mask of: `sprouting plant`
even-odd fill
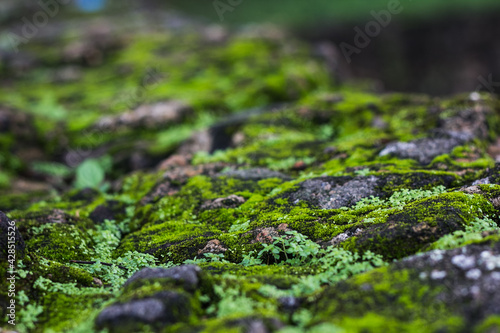
[[[241,265],[246,266],[253,266],[262,265],[263,263],[261,259],[257,258],[255,254],[258,251],[254,250],[252,251],[243,255],[243,259],[241,263]]]
[[[257,258],[267,257],[268,264],[271,257],[277,262],[279,261],[281,256],[284,256],[286,264],[297,266],[303,263],[313,256],[317,254],[319,249],[319,245],[311,241],[305,236],[295,231],[287,231],[284,236],[276,236],[271,244],[263,244],[263,249],[257,254]]]
[[[217,254],[213,253],[204,253],[204,256],[209,259],[210,259],[211,262],[217,262],[228,263],[228,261],[224,259],[224,254],[222,253]]]
[[[326,248],[322,248],[316,243],[308,239],[305,235],[301,234],[296,231],[288,231],[282,236],[275,236],[273,243],[267,244],[263,244],[263,248],[257,253],[254,251],[244,255],[243,260],[241,264],[245,266],[260,265],[265,261],[269,264],[271,258],[280,265],[299,266],[307,266],[315,270],[316,274],[309,275],[302,277],[300,283],[295,284],[287,291],[279,290],[273,286],[265,286],[258,290],[264,295],[271,297],[280,297],[284,295],[289,295],[297,297],[302,297],[306,295],[310,295],[320,290],[323,285],[334,283],[352,276],[386,264],[381,256],[368,251],[362,254],[355,253],[339,248],[331,246]]]

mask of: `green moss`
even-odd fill
[[[401,212],[391,212],[384,220],[379,220],[377,224],[370,226],[355,239],[345,244],[345,248],[352,251],[364,251],[369,250],[382,255],[387,259],[398,259],[415,253],[426,245],[435,241],[440,237],[458,230],[462,230],[477,217],[481,218],[485,215],[494,214],[495,210],[489,201],[479,195],[469,195],[459,192],[453,192],[413,202],[401,208]]]
[[[459,331],[463,326],[461,318],[457,316],[444,319],[439,322],[429,325],[429,322],[423,319],[416,319],[412,321],[406,322],[399,321],[389,316],[383,316],[369,312],[360,317],[350,317],[344,318],[336,322],[339,328],[344,329],[349,332],[365,332],[369,331],[400,332],[435,332],[436,330],[445,329],[448,331]]]
[[[37,258],[36,260],[40,260],[42,263],[33,267],[33,271],[55,282],[62,283],[71,283],[76,282],[80,286],[88,287],[92,287],[96,286],[95,281],[93,276],[85,270],[73,267],[70,267],[54,261],[45,260],[41,258]]]
[[[500,329],[500,316],[496,315],[492,315],[487,318],[480,324],[475,327],[474,332],[479,333],[495,332],[495,331]]]
[[[93,248],[94,245],[91,237],[74,225],[60,224],[57,223],[43,226],[38,233],[27,242],[28,251],[50,260],[58,261],[62,263],[67,263],[71,260],[87,260],[95,255]]]
[[[67,295],[59,292],[57,293],[50,293],[43,297],[42,303],[44,310],[42,314],[38,319],[38,325],[40,333],[42,326],[44,331],[61,332],[66,332],[70,331],[75,332],[89,332],[88,329],[93,329],[92,321],[104,307],[110,296],[105,294],[85,295]]]
[[[444,304],[434,301],[441,291],[439,287],[432,288],[428,286],[420,284],[419,279],[413,271],[405,270],[394,270],[390,268],[384,267],[357,276],[347,282],[328,288],[321,297],[315,309],[316,314],[314,323],[321,321],[328,321],[350,332],[362,332],[373,329],[378,330],[387,330],[391,332],[408,331],[419,331],[432,332],[442,329],[454,331],[463,328],[463,323],[460,317],[454,316]]]

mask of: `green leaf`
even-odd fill
[[[83,163],[79,165],[76,171],[75,188],[85,188],[89,187],[92,188],[96,188],[104,181],[105,177],[105,172],[103,168],[99,162],[95,159],[86,159]]]

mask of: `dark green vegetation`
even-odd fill
[[[226,10],[223,23],[266,22],[270,21],[295,26],[317,24],[319,20],[325,23],[337,24],[351,21],[364,20],[369,17],[371,9],[386,8],[390,1],[386,0],[360,1],[339,0],[334,2],[326,0],[312,0],[307,2],[296,0],[289,1],[285,4],[278,1],[266,1],[262,0],[246,1],[237,1],[219,0],[219,3],[230,5],[234,10]],[[498,2],[491,0],[470,1],[464,0],[455,1],[452,6],[444,1],[425,0],[416,2],[409,0],[400,0],[399,2],[404,9],[403,15],[407,18],[429,19],[429,17],[450,15],[450,11],[459,13],[483,10],[498,7]],[[216,22],[221,20],[214,8],[214,1],[209,1],[202,4],[195,1],[189,1],[173,0],[167,4],[185,10],[192,14],[204,17]],[[231,3],[238,5],[232,7]]]
[[[59,32],[49,38],[55,49],[34,40],[20,51],[27,59],[23,67],[5,57],[1,70],[10,78],[3,80],[0,98],[1,192],[1,259],[6,258],[6,229],[9,221],[17,222],[17,332],[149,332],[333,332],[400,331],[493,332],[499,329],[500,252],[498,228],[500,201],[500,167],[495,164],[500,105],[495,96],[474,93],[439,100],[420,95],[374,94],[355,87],[336,86],[323,64],[306,46],[274,31],[255,30],[232,34],[217,30],[204,30],[187,25],[174,33],[155,33],[144,28],[132,34],[117,35],[103,30],[80,43]],[[2,323],[5,327],[8,283],[2,278],[0,293]],[[6,276],[9,263],[2,259],[0,270]]]

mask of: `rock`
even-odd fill
[[[452,137],[450,138],[428,138],[420,139],[408,142],[396,142],[388,145],[378,154],[381,156],[391,155],[403,159],[413,159],[424,165],[428,164],[436,157],[440,155],[449,153],[456,147],[466,142],[461,139]]]
[[[296,310],[300,307],[301,303],[301,300],[295,297],[291,296],[286,296],[278,299],[278,301],[283,310],[287,311],[288,312],[292,312]]]
[[[224,150],[235,146],[235,144],[239,144],[242,142],[241,137],[242,133],[238,131],[245,123],[249,122],[252,117],[260,114],[271,113],[275,112],[281,109],[284,105],[274,105],[276,106],[258,107],[238,112],[238,113],[229,116],[208,128],[196,132],[178,148],[177,154],[184,155],[192,155],[198,152],[212,153],[218,150]]]
[[[75,40],[64,47],[61,52],[61,58],[67,63],[71,63],[82,64],[88,66],[101,66],[108,52],[121,48],[123,44],[121,39],[112,31],[112,27],[105,21],[99,21],[101,22],[96,22],[87,29],[83,31],[84,37],[83,39]]]
[[[0,259],[4,260],[8,259],[8,255],[10,254],[14,255],[15,261],[23,259],[25,252],[26,245],[25,244],[23,238],[16,225],[15,221],[11,221],[4,213],[0,211],[0,227],[1,231],[0,238]],[[9,250],[13,250],[15,247],[15,253],[10,253]],[[10,248],[13,243],[15,246],[14,248]]]
[[[277,178],[285,180],[289,180],[293,178],[284,174],[280,172],[271,170],[264,168],[251,168],[249,169],[234,169],[226,171],[220,173],[221,176],[225,176],[245,180],[259,180],[271,178]]]
[[[339,234],[329,241],[323,244],[323,246],[327,247],[328,246],[336,246],[347,240],[352,237],[361,235],[363,231],[363,229],[359,228],[351,228],[353,229],[349,229],[345,232]]]
[[[185,289],[191,291],[196,289],[200,281],[200,276],[201,270],[198,266],[194,265],[181,265],[183,266],[178,266],[167,269],[163,268],[145,268],[135,273],[125,282],[124,287],[129,285],[136,281],[145,280],[157,279],[162,278],[169,278],[183,283]]]
[[[99,196],[99,191],[89,188],[85,188],[69,195],[69,200],[73,202],[79,201],[83,201],[89,203]]]
[[[341,320],[358,320],[360,330],[368,329],[368,322],[363,322],[361,318],[370,314],[391,321],[394,328],[409,324],[417,314],[422,326],[431,331],[473,331],[487,318],[497,315],[500,310],[500,242],[491,244],[476,244],[453,250],[436,250],[409,257],[393,264],[388,268],[378,269],[328,288],[320,298],[314,311],[326,320],[335,322]],[[440,314],[447,313],[447,318],[462,318],[456,321],[443,321]],[[378,325],[369,329],[378,330]]]
[[[438,196],[407,204],[400,212],[392,214],[367,226],[360,232],[356,231],[356,237],[349,240],[351,242],[350,250],[363,252],[368,250],[381,255],[388,260],[399,259],[417,252],[446,234],[459,230],[463,230],[467,223],[477,217],[494,214],[494,209],[485,198],[472,198],[460,193],[445,193]],[[471,211],[470,206],[474,204],[482,208],[478,211]]]
[[[178,182],[174,182],[169,179],[167,179],[155,185],[141,200],[141,204],[144,205],[155,202],[165,196],[171,196],[179,192],[181,186]]]
[[[142,105],[132,111],[121,114],[117,116],[109,116],[101,118],[94,126],[95,129],[100,130],[108,130],[120,128],[129,128],[133,129],[138,128],[156,128],[177,123],[181,121],[191,114],[192,110],[191,107],[182,102],[173,100],[171,101],[160,102],[153,104]]]
[[[134,300],[121,304],[114,304],[108,307],[101,312],[96,319],[96,326],[102,328],[107,328],[112,332],[131,332],[145,324],[160,328],[166,325],[186,320],[189,316],[191,312],[188,296],[172,291],[162,291],[149,298]]]
[[[469,194],[478,194],[483,196],[488,199],[488,200],[496,209],[500,209],[500,195],[498,187],[494,186],[491,188],[489,188],[493,190],[490,194],[485,188],[484,192],[479,185],[488,184],[490,183],[486,182],[482,182],[485,181],[481,179],[479,183],[475,182],[473,182],[478,184],[474,185],[474,183],[472,186],[464,187],[460,189],[462,191]]]
[[[179,167],[186,167],[189,163],[188,159],[185,155],[175,154],[165,160],[161,162],[159,166],[158,167],[159,170],[163,170],[164,171],[172,168]]]
[[[302,200],[310,203],[323,209],[335,209],[343,207],[349,207],[356,204],[360,200],[377,194],[376,189],[378,179],[374,176],[366,177],[322,177],[307,180],[299,184],[299,189],[289,194],[289,201],[295,205]]]
[[[235,195],[231,195],[225,198],[219,198],[207,201],[208,202],[203,203],[200,209],[205,210],[215,209],[226,208],[235,208],[239,206],[245,202],[245,200],[243,197]]]
[[[112,221],[113,220],[117,220],[118,216],[124,216],[125,212],[125,207],[121,202],[113,200],[107,200],[106,203],[98,206],[90,213],[89,218],[95,223],[102,223],[106,220]]]
[[[213,142],[213,138],[210,133],[211,132],[207,129],[199,131],[192,134],[191,137],[183,142],[176,152],[176,155],[191,156],[198,152],[204,152],[208,153],[212,151]]]
[[[63,210],[58,209],[54,209],[46,218],[47,218],[47,223],[67,223],[70,218]]]
[[[226,252],[227,250],[219,240],[215,239],[214,240],[210,240],[204,248],[199,250],[198,253],[200,255],[206,253],[211,253],[218,254]]]
[[[268,333],[277,331],[284,327],[284,325],[279,319],[273,318],[261,318],[247,317],[249,318],[244,318],[229,320],[225,322],[223,327],[219,327],[220,331],[227,331],[232,328],[240,332],[253,333]]]
[[[163,175],[163,179],[154,186],[151,189],[141,200],[142,205],[155,202],[165,196],[172,196],[179,192],[182,187],[188,180],[188,179],[197,175],[201,175],[214,176],[220,172],[225,166],[224,164],[216,163],[212,164],[206,164],[197,166],[173,167],[168,169]]]
[[[478,101],[472,105],[473,106],[456,110],[454,116],[441,120],[440,129],[447,133],[454,133],[463,140],[468,141],[477,138],[482,140],[488,138],[488,127],[487,116],[494,112],[491,108],[480,101]]]
[[[250,243],[254,244],[255,243],[269,244],[273,242],[275,237],[281,236],[285,231],[291,231],[286,223],[281,223],[277,228],[273,227],[261,228],[257,228],[251,232],[253,234],[254,238]]]

